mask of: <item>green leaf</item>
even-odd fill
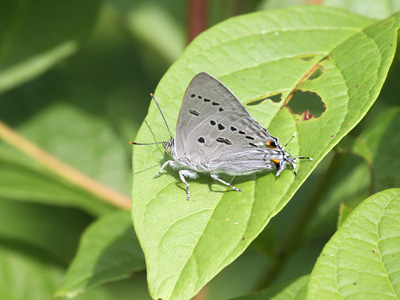
[[[71,260],[75,252],[79,240],[79,236],[90,220],[89,216],[80,210],[61,207],[43,205],[35,203],[29,203],[0,199],[0,241],[1,245],[8,244],[15,246],[32,256],[35,249],[37,254],[49,261],[65,264]]]
[[[400,1],[396,0],[392,1],[386,1],[366,0],[362,1],[358,0],[325,0],[323,5],[333,6],[338,7],[345,8],[351,11],[368,17],[380,19],[386,18],[400,10]]]
[[[355,207],[352,207],[343,202],[342,202],[339,209],[339,214],[338,223],[337,227],[340,228],[346,220],[351,213],[353,212],[354,208]]]
[[[80,0],[73,0],[65,2],[59,2],[44,0],[40,0],[32,2],[27,0],[19,1],[7,0],[1,2],[0,7],[0,34],[2,38],[0,44],[0,94],[41,74],[50,68],[56,63],[77,51],[80,41],[86,37],[92,29],[97,16],[97,10],[101,2],[97,0],[85,1],[84,6]]]
[[[361,0],[360,0],[326,0],[318,2],[318,4],[346,9],[350,11],[367,17],[380,19],[389,17],[391,15],[400,10],[400,1],[396,0],[392,1]],[[311,1],[301,0],[263,0],[260,5],[260,9],[273,9],[296,5],[307,4]]]
[[[34,202],[62,206],[73,206],[81,208],[93,214],[102,214],[114,209],[111,205],[99,199],[87,192],[68,183],[56,176],[50,171],[45,169],[34,161],[30,161],[28,157],[22,156],[13,149],[0,145],[0,176],[2,183],[0,186],[0,197],[12,200]]]
[[[256,106],[248,106],[250,113],[265,127],[285,145],[294,131],[298,134],[288,148],[293,156],[302,155],[314,157],[314,162],[301,161],[297,177],[288,169],[276,180],[274,172],[267,174],[257,174],[235,179],[232,184],[244,190],[240,193],[232,191],[205,176],[191,182],[191,201],[185,201],[185,189],[175,171],[169,170],[156,179],[151,180],[165,160],[162,147],[150,146],[135,146],[133,154],[134,169],[132,199],[132,213],[135,229],[146,257],[150,293],[154,298],[171,299],[187,299],[193,297],[207,282],[245,250],[249,244],[285,205],[319,162],[363,117],[374,102],[382,86],[395,52],[399,17],[395,16],[380,23],[340,10],[323,7],[306,6],[273,11],[261,12],[230,19],[200,35],[188,48],[162,79],[155,93],[169,124],[175,124],[185,89],[195,74],[204,71],[219,79],[234,92],[243,103],[265,98],[271,94],[282,93],[282,100],[278,103],[267,100]],[[320,118],[311,118],[306,114],[301,115],[293,114],[283,102],[297,89],[318,94],[327,108]],[[168,140],[168,133],[155,105],[151,105],[147,119],[136,138],[136,142],[148,142]],[[319,67],[323,69],[321,75],[313,80],[307,80],[307,75]]]
[[[62,275],[62,270],[56,266],[44,263],[33,258],[8,249],[1,246],[0,249],[0,299],[5,300],[54,300],[54,292],[59,281]],[[117,299],[103,289],[101,290],[95,290],[79,296],[73,299],[80,300],[108,300]]]
[[[398,299],[400,295],[400,287],[398,283],[400,279],[400,229],[400,189],[390,189],[371,196],[358,206],[328,243],[325,247],[312,272],[308,289],[308,299]]]
[[[332,233],[338,228],[338,209],[342,202],[353,208],[363,201],[366,197],[370,196],[370,177],[368,176],[369,170],[368,166],[363,159],[355,155],[347,154],[343,155],[335,155],[331,164],[338,169],[326,171],[327,172],[336,172],[336,174],[324,188],[323,194],[320,199],[323,199],[316,209],[312,217],[308,221],[307,232],[312,235],[325,235],[328,227]]]
[[[129,277],[135,271],[143,270],[145,267],[144,257],[133,230],[129,212],[125,211],[121,211],[106,216],[100,219],[90,226],[84,234],[83,234],[78,252],[74,260],[68,270],[65,278],[61,286],[57,292],[58,296],[66,295],[71,297],[103,283]]]
[[[353,148],[354,153],[358,154],[366,160],[370,167],[372,182],[372,190],[375,192],[385,189],[399,186],[400,178],[400,161],[398,158],[398,150],[400,146],[399,130],[400,126],[400,107],[394,107],[388,109],[380,114],[363,132],[357,139]]]
[[[167,12],[157,5],[147,2],[143,2],[143,5],[134,10],[132,10],[126,18],[128,30],[141,42],[161,57],[170,64],[177,59],[184,49],[185,43],[185,37],[184,32]]]
[[[271,300],[291,300],[289,299],[298,300],[305,299],[307,294],[307,287],[309,280],[310,275],[306,275],[296,279],[288,283],[281,284],[252,294],[232,299],[233,300],[262,300],[266,299]]]
[[[207,295],[207,299],[228,299],[252,292],[267,268],[270,264],[268,257],[258,251],[254,251],[253,249],[248,249],[231,264],[224,269],[214,278],[209,282],[201,293]]]
[[[127,193],[130,189],[129,166],[126,160],[129,143],[123,141],[106,117],[102,118],[94,116],[94,112],[87,112],[73,103],[72,99],[84,100],[87,105],[98,103],[96,96],[85,91],[84,95],[72,95],[63,102],[59,101],[42,108],[41,112],[18,128],[21,135],[29,137],[30,141],[38,144],[42,149],[83,173],[88,175],[105,186]],[[0,181],[4,183],[0,185],[0,197],[13,200],[35,202],[64,206],[71,206],[78,207],[97,215],[116,209],[112,205],[95,195],[89,189],[87,184],[78,185],[60,176],[48,161],[40,162],[19,152],[7,145],[0,144]],[[25,150],[19,144],[13,144],[14,147],[19,147],[21,152]],[[34,91],[36,95],[44,91],[39,88]],[[17,97],[15,100],[24,101]]]

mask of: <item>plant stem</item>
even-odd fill
[[[327,187],[337,173],[343,161],[344,156],[340,153],[336,152],[327,169],[319,181],[311,196],[305,204],[302,210],[290,230],[281,244],[278,248],[274,256],[275,258],[271,266],[256,286],[255,291],[269,286],[276,277],[277,277],[292,254],[298,250],[305,242],[305,231],[310,220],[315,211],[322,200]]]
[[[0,120],[0,138],[20,151],[44,165],[44,166],[55,174],[98,197],[103,200],[123,209],[130,209],[130,199],[126,196],[119,193],[90,178],[51,155],[33,143],[24,138],[15,131]]]
[[[207,0],[188,0],[188,14],[187,12],[188,20],[187,18],[188,26],[188,43],[190,43],[193,39],[207,28]]]

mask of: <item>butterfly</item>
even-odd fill
[[[197,179],[199,173],[207,173],[215,180],[230,187],[236,191],[242,191],[219,177],[220,174],[237,175],[246,175],[270,169],[276,168],[276,178],[290,164],[295,175],[296,162],[299,158],[312,160],[312,158],[301,156],[294,158],[284,149],[296,134],[295,133],[285,146],[281,145],[278,138],[274,137],[253,118],[229,88],[215,78],[203,72],[198,74],[192,79],[185,93],[181,107],[176,127],[175,138],[173,138],[161,109],[155,97],[151,94],[161,114],[168,129],[171,139],[167,142],[160,142],[147,144],[130,142],[135,145],[146,145],[162,143],[166,152],[172,156],[172,160],[166,161],[154,178],[158,177],[167,166],[177,169],[181,180],[186,185],[187,201],[190,197],[189,185],[185,178]]]

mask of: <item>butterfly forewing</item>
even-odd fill
[[[175,141],[176,153],[178,157],[182,157],[188,155],[188,137],[194,129],[211,116],[225,111],[229,111],[237,113],[241,113],[249,115],[247,111],[232,92],[220,82],[206,73],[199,73],[193,78],[186,91],[182,104],[178,119],[175,136]]]

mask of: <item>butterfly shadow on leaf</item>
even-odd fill
[[[161,160],[160,161],[161,164],[168,159],[168,155],[166,154],[164,148],[159,145],[154,145],[160,153],[163,154],[163,159]],[[133,172],[132,175],[136,175],[140,174],[144,172],[149,172],[147,171],[152,170],[155,168],[159,166],[159,164],[155,163],[155,164],[139,171]],[[145,121],[148,129],[150,132],[154,142],[158,142],[158,141],[148,121]],[[132,147],[149,147],[149,145],[135,145]]]

